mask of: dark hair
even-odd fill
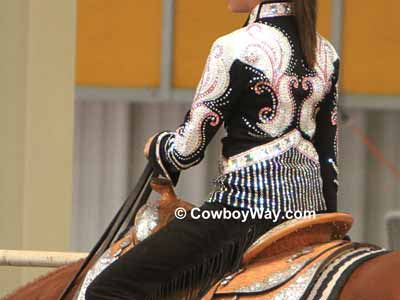
[[[309,67],[314,68],[316,61],[317,34],[317,0],[293,0],[295,6],[295,10],[298,28],[300,39],[301,47],[307,63]]]

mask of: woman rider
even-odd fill
[[[245,26],[217,39],[212,46],[192,104],[180,126],[175,131],[160,131],[149,139],[145,147],[145,153],[155,170],[176,185],[181,171],[197,165],[203,159],[206,147],[223,123],[226,134],[222,141],[219,175],[214,181],[214,188],[200,209],[204,211],[236,211],[261,210],[282,216],[278,221],[264,218],[234,219],[215,219],[197,218],[190,214],[182,220],[176,218],[128,252],[99,275],[89,287],[86,293],[87,300],[133,300],[170,298],[178,294],[188,299],[195,299],[202,295],[210,284],[238,268],[244,251],[260,236],[288,217],[288,213],[311,211],[319,213],[336,211],[337,179],[337,110],[339,58],[331,43],[316,32],[317,6],[316,0],[271,1],[249,0],[227,0],[232,11],[250,13]]]

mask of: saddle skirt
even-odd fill
[[[323,263],[333,252],[349,243],[344,241],[334,241],[306,247],[300,250],[292,251],[279,255],[256,260],[248,265],[241,268],[239,271],[225,277],[216,284],[202,300],[217,299],[236,299],[239,297],[245,299],[249,297],[256,299],[288,299],[293,300],[300,299],[296,295],[304,294],[305,290],[312,280],[318,270]],[[289,294],[292,297],[288,298]]]
[[[236,300],[240,299],[263,300],[337,300],[340,291],[344,284],[346,278],[350,276],[353,269],[366,260],[384,254],[387,250],[368,244],[355,243],[342,239],[351,227],[353,220],[350,215],[341,213],[318,214],[315,218],[287,221],[269,231],[258,239],[247,251],[243,256],[242,267],[237,271],[222,278],[209,290],[202,300]]]
[[[345,280],[337,280],[351,274],[344,271],[352,269],[366,260],[388,252],[373,245],[354,243],[342,240],[336,240],[329,242],[317,244],[271,257],[258,259],[234,273],[226,276],[215,284],[201,300],[236,300],[240,299],[265,300],[336,300]],[[341,272],[335,272],[335,267],[342,267]]]

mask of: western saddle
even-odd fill
[[[301,299],[305,292],[316,278],[318,273],[340,254],[351,248],[351,243],[343,239],[351,227],[353,220],[351,215],[343,213],[327,213],[318,215],[314,218],[286,221],[275,227],[257,239],[245,253],[242,259],[241,268],[233,273],[226,276],[216,283],[203,298],[203,300],[219,299],[224,300],[250,299],[255,300],[261,299],[280,300],[288,299],[293,300]],[[158,192],[161,198],[156,208],[150,205],[145,205],[137,214],[133,228],[124,238],[114,244],[111,250],[112,255],[117,256],[122,255],[142,239],[138,233],[138,229],[149,234],[158,230],[173,218],[175,209],[182,206],[189,211],[193,206],[178,198],[169,182],[160,178],[153,178],[151,185],[154,191]],[[148,220],[151,214],[151,222]]]

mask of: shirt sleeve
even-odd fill
[[[231,58],[230,50],[226,43],[217,40],[213,45],[208,56],[201,79],[197,87],[194,99],[190,108],[185,115],[182,122],[175,131],[162,131],[156,135],[150,147],[149,156],[149,160],[155,169],[168,178],[176,185],[181,170],[188,169],[196,165],[202,161],[206,148],[220,127],[229,117],[232,112],[237,101],[238,97],[241,92],[243,79],[240,75],[240,63]]]
[[[338,180],[338,118],[338,94],[339,96],[338,83],[340,62],[338,58],[334,64],[334,71],[331,80],[331,88],[321,103],[316,118],[317,127],[316,130],[314,144],[318,153],[321,167],[321,174],[323,182],[323,192],[327,207],[328,212],[337,212],[337,195],[339,183]]]

